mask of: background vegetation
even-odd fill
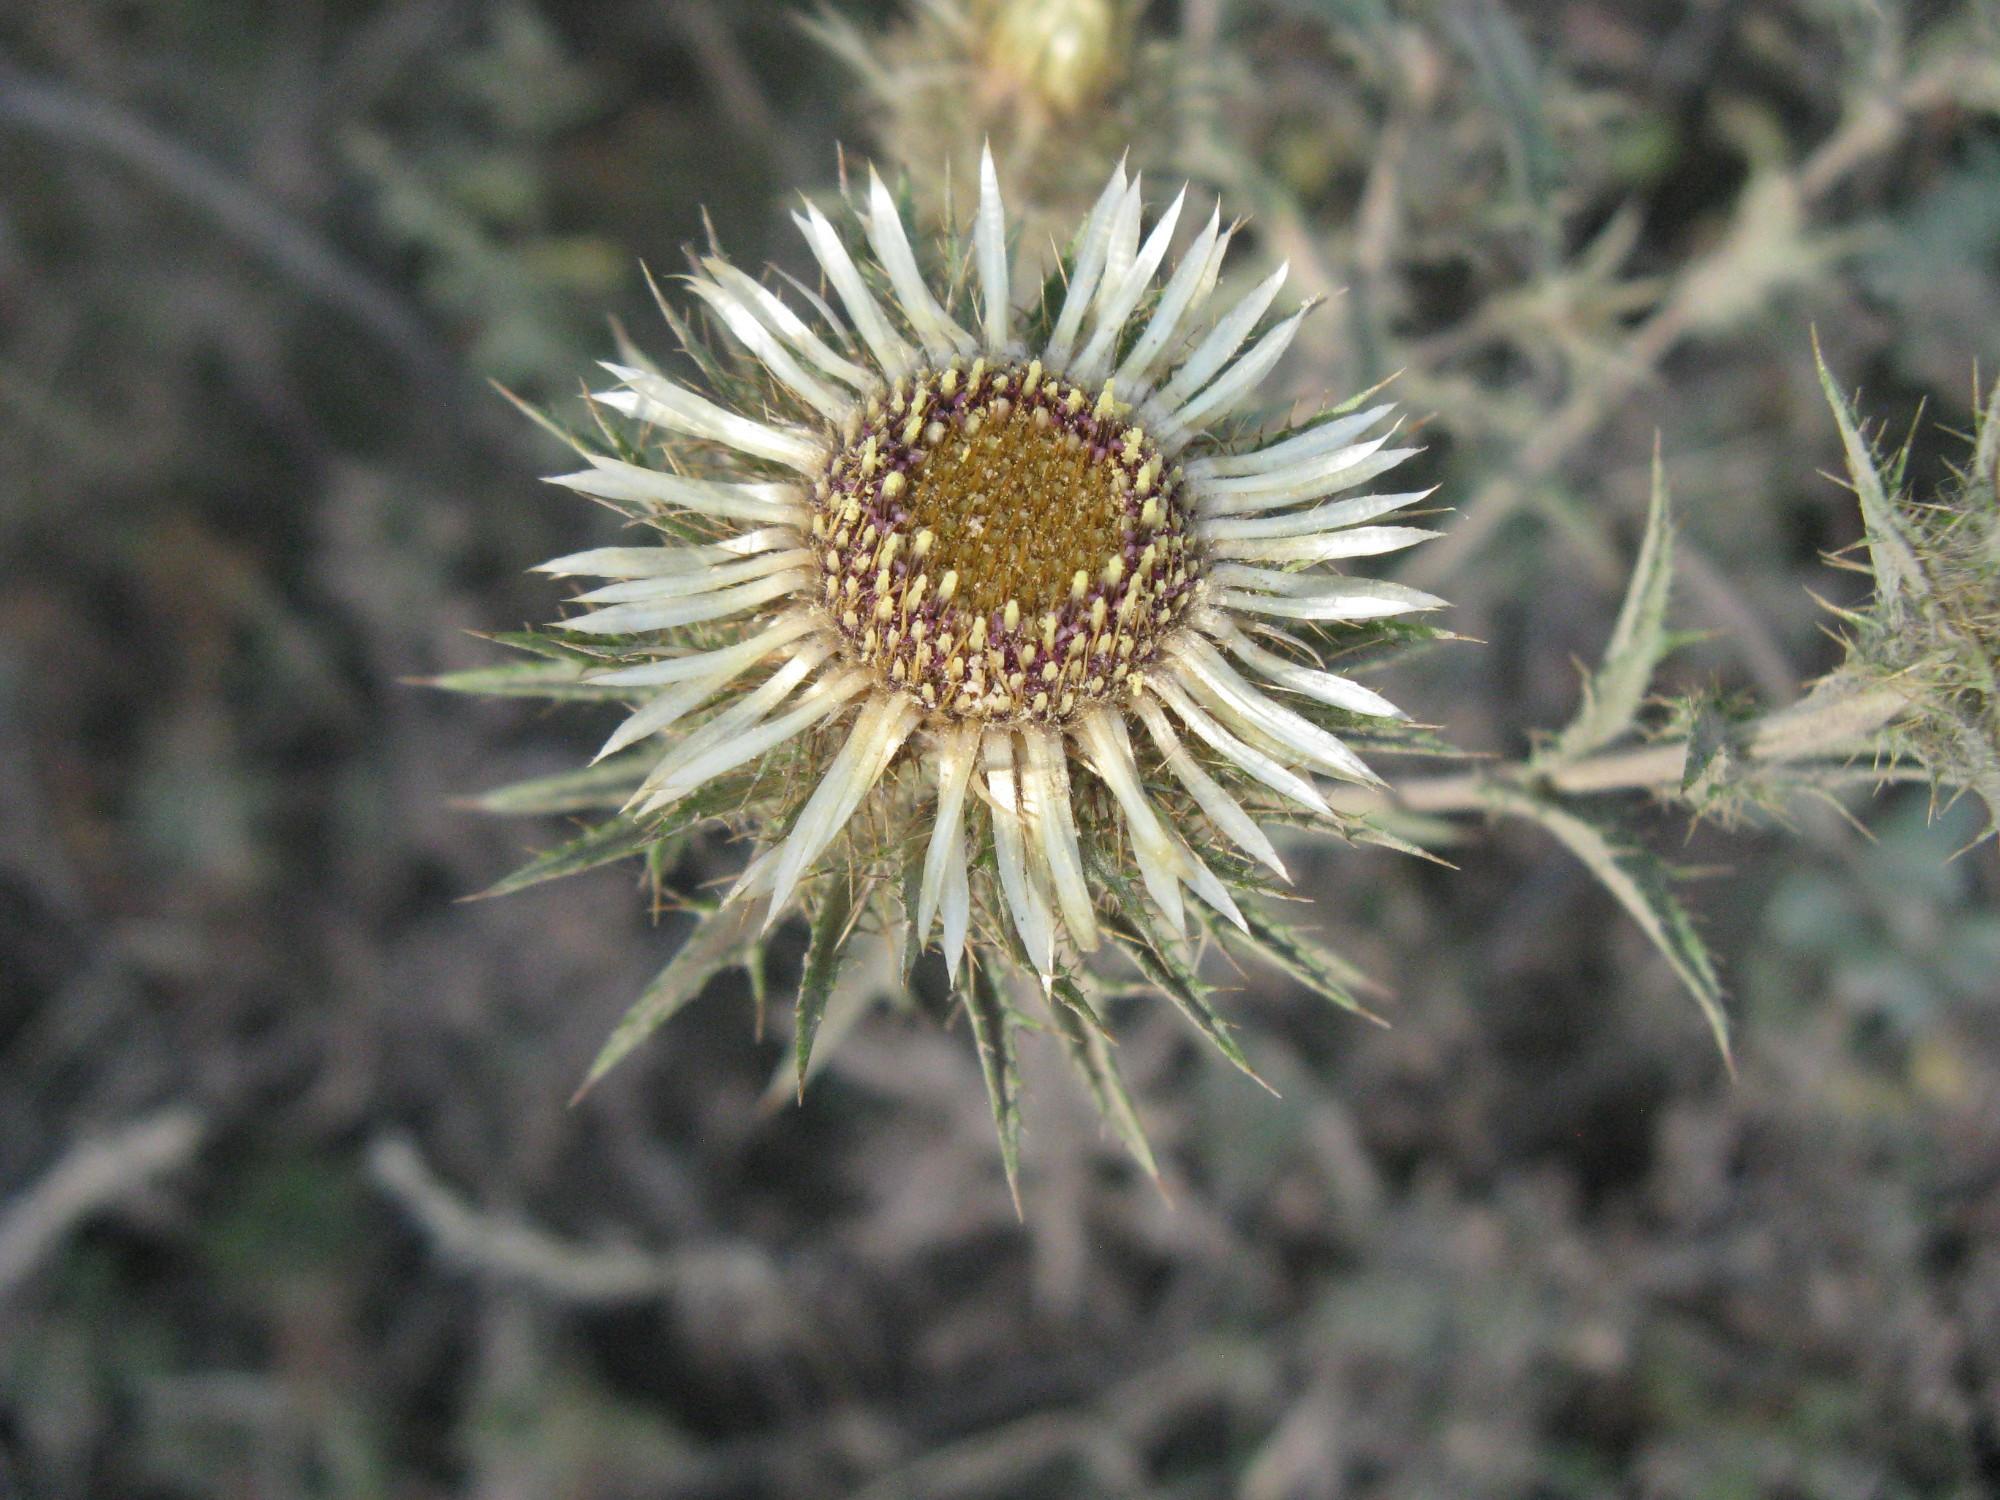
[[[430,694],[409,680],[496,659],[476,635],[548,617],[559,591],[524,568],[608,537],[611,519],[535,483],[560,457],[483,382],[560,402],[612,344],[604,313],[665,350],[638,268],[712,232],[739,260],[805,268],[784,210],[835,182],[837,145],[919,166],[995,138],[1013,186],[1059,224],[1116,154],[1252,215],[1242,271],[1288,257],[1303,292],[1344,293],[1310,323],[1293,388],[1340,395],[1395,373],[1453,517],[1405,575],[1452,598],[1458,642],[1394,664],[1383,687],[1462,747],[1517,761],[1572,718],[1641,546],[1656,432],[1680,527],[1668,623],[1687,637],[1653,688],[1732,717],[1782,707],[1843,657],[1826,604],[1865,607],[1871,579],[1826,563],[1864,535],[1809,333],[1922,496],[1955,482],[2000,345],[2000,16],[1990,2],[1501,0],[1019,0],[1007,13],[1103,41],[1060,77],[985,4],[839,4],[807,31],[789,5],[698,0],[25,0],[0,11],[0,1496],[724,1497],[1972,1497],[2000,1490],[2000,874],[1980,805],[1861,785],[1724,827],[1631,797],[1616,805],[1682,886],[1729,991],[1736,1081],[1673,971],[1588,870],[1531,821],[1439,828],[1456,871],[1371,849],[1296,856],[1315,924],[1389,990],[1375,1029],[1269,972],[1244,973],[1233,1005],[1272,1101],[1154,1004],[1120,1014],[1121,1058],[1162,1159],[1166,1196],[1128,1165],[1046,1049],[1029,1045],[1023,1220],[1015,1219],[963,1029],[887,1008],[857,1016],[800,1108],[786,1101],[782,1037],[753,1035],[741,976],[724,980],[574,1109],[568,1099],[604,1034],[689,924],[642,908],[623,866],[483,904],[461,902],[564,832],[494,821],[452,800],[577,761],[603,736],[600,719]],[[769,955],[774,991],[797,975],[796,935]],[[692,893],[720,866],[709,849],[674,875]]]

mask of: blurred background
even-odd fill
[[[1376,850],[1317,848],[1294,861],[1318,927],[1389,990],[1375,1029],[1268,973],[1243,974],[1233,1008],[1272,1100],[1153,1003],[1120,1010],[1121,1058],[1163,1161],[1165,1193],[1126,1163],[1064,1074],[1031,1044],[1023,1218],[1014,1216],[964,1029],[885,1007],[853,1027],[800,1107],[769,1087],[782,1045],[753,1031],[749,984],[729,976],[580,1104],[569,1098],[600,1041],[688,925],[648,906],[623,865],[498,901],[463,902],[565,831],[474,813],[453,799],[583,759],[606,712],[451,699],[411,680],[499,658],[479,635],[550,617],[561,594],[529,565],[612,536],[612,517],[536,482],[562,455],[488,385],[565,406],[623,325],[658,355],[671,350],[641,278],[711,232],[739,262],[806,265],[785,210],[835,186],[838,152],[909,164],[932,198],[989,135],[1031,222],[1061,225],[1125,148],[1154,181],[1249,215],[1237,275],[1288,257],[1301,294],[1335,294],[1291,365],[1292,390],[1340,397],[1394,373],[1454,517],[1402,575],[1453,598],[1456,642],[1396,664],[1383,688],[1466,749],[1513,757],[1566,720],[1617,611],[1658,432],[1683,526],[1670,686],[1776,707],[1840,658],[1826,604],[1864,599],[1868,580],[1825,562],[1860,535],[1810,336],[1926,485],[1964,457],[1979,371],[2000,370],[2000,11],[1988,0],[845,0],[812,14],[769,0],[10,0],[0,6],[0,1496],[1027,1500],[1031,1497],[1670,1497],[1856,1500],[2000,1494],[2000,865],[1975,813],[1908,789],[1719,828],[1632,806],[1719,956],[1737,1028],[1737,1079],[1663,962],[1584,870],[1533,829],[1462,827],[1450,870]],[[797,977],[797,941],[772,954],[773,996]],[[710,849],[673,876],[688,891],[713,873]]]

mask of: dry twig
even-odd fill
[[[386,1137],[371,1146],[368,1163],[372,1177],[426,1235],[441,1258],[460,1267],[525,1285],[556,1301],[579,1306],[603,1306],[721,1292],[741,1299],[744,1305],[775,1305],[779,1295],[776,1275],[761,1252],[750,1246],[718,1246],[662,1252],[612,1245],[580,1245],[563,1241],[529,1224],[474,1209],[459,1199],[437,1178],[408,1139]]]
[[[185,1162],[198,1147],[207,1129],[204,1120],[189,1109],[176,1106],[136,1121],[110,1135],[76,1143],[40,1181],[16,1197],[0,1214],[0,1300],[21,1285],[79,1224]]]

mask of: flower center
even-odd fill
[[[990,369],[984,359],[906,377],[850,419],[840,448],[815,486],[813,530],[825,603],[849,657],[947,717],[1053,720],[1108,694],[1151,657],[1187,608],[1198,567],[1184,486],[1140,428],[1121,421],[1108,387],[1098,398],[1032,364]]]

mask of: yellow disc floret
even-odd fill
[[[1139,427],[1127,424],[1110,385],[1095,393],[1044,372],[1039,363],[991,368],[981,359],[905,377],[849,422],[844,442],[815,487],[812,529],[821,572],[820,597],[849,656],[946,718],[1054,721],[1108,695],[1151,658],[1186,610],[1197,569],[1182,483]]]

